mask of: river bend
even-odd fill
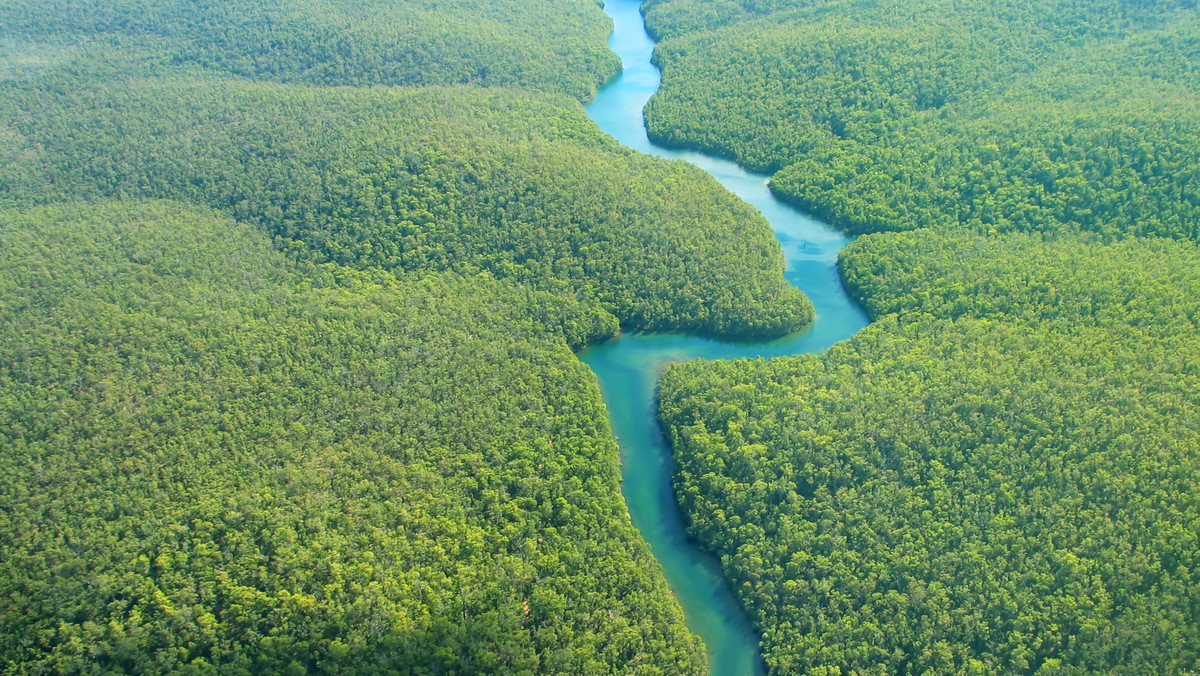
[[[849,238],[776,199],[767,188],[767,176],[748,172],[733,163],[694,152],[670,150],[653,145],[647,137],[641,109],[660,85],[660,71],[650,62],[655,43],[646,32],[638,0],[606,0],[604,10],[615,24],[608,46],[622,58],[623,73],[606,85],[586,107],[588,115],[605,131],[630,148],[648,154],[690,162],[714,176],[723,186],[757,208],[770,223],[786,255],[786,278],[811,298],[816,310],[816,321],[804,331],[767,343],[737,344],[677,334],[631,334],[587,349],[579,355],[596,373],[621,450],[623,491],[633,522],[649,544],[685,614],[687,626],[707,643],[713,676],[757,675],[763,672],[757,636],[728,587],[717,562],[690,541],[671,486],[672,456],[656,417],[656,385],[662,369],[668,363],[698,358],[750,358],[818,352],[854,333],[867,324],[867,317],[843,290],[836,268],[837,255]]]

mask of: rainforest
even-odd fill
[[[0,669],[3,673],[756,674],[1200,674],[1200,18],[1195,1],[1005,0],[974,4],[943,0],[493,0],[210,0],[0,0],[0,470]]]

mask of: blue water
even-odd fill
[[[607,0],[603,10],[615,21],[609,47],[623,59],[623,73],[601,89],[586,109],[589,116],[605,131],[631,149],[661,157],[684,160],[704,169],[732,192],[757,208],[769,221],[783,249],[787,263],[785,277],[811,298],[817,312],[816,321],[806,330],[767,343],[737,344],[677,334],[630,334],[583,351],[580,356],[597,374],[621,449],[624,493],[634,524],[649,543],[685,613],[688,628],[706,641],[714,676],[754,675],[764,673],[756,634],[728,588],[717,562],[690,542],[671,486],[672,458],[656,418],[656,385],[662,369],[668,363],[698,358],[750,358],[818,352],[853,334],[868,323],[865,313],[846,295],[836,270],[837,254],[849,239],[807,215],[775,199],[768,189],[768,176],[747,172],[733,163],[694,152],[664,149],[649,143],[641,110],[660,85],[660,72],[650,61],[654,43],[645,30],[638,0]]]

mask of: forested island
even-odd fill
[[[706,674],[708,659],[621,499],[617,447],[594,376],[573,352],[624,331],[679,331],[739,341],[779,338],[814,322],[812,303],[783,279],[783,256],[764,219],[697,168],[630,152],[599,131],[581,107],[621,66],[604,44],[611,25],[595,2],[127,0],[0,0],[0,468],[0,662],[5,673]],[[1194,1],[649,0],[643,5],[664,83],[644,113],[652,140],[720,155],[771,174],[775,194],[860,237],[841,254],[840,277],[874,324],[821,355],[682,363],[664,371],[658,414],[676,455],[675,489],[692,537],[715,555],[757,631],[769,674],[1200,673],[1200,19]]]

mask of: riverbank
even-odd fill
[[[655,41],[647,34],[637,0],[608,0],[604,8],[615,24],[608,46],[622,58],[623,73],[606,84],[586,107],[588,115],[604,130],[626,146],[647,154],[690,162],[709,173],[729,190],[759,210],[769,222],[785,254],[785,277],[813,300],[817,320],[805,330],[773,341],[753,344],[734,343],[677,334],[628,334],[583,351],[579,357],[596,372],[621,450],[623,491],[633,522],[650,545],[686,615],[688,627],[706,642],[711,660],[710,672],[721,676],[762,674],[757,635],[729,590],[717,561],[698,549],[689,539],[672,488],[673,457],[659,427],[656,411],[656,390],[660,372],[669,363],[699,358],[712,359],[767,357],[818,352],[854,334],[868,322],[865,312],[846,294],[837,271],[837,255],[849,238],[775,198],[768,187],[768,176],[747,171],[732,162],[690,151],[659,148],[648,139],[641,110],[660,85],[659,71],[651,61]]]

